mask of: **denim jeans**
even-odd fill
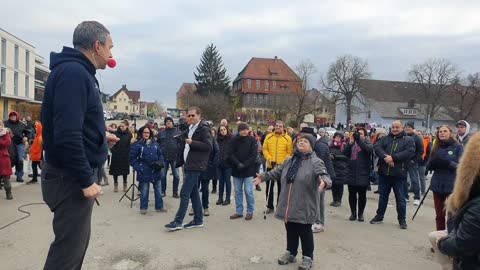
[[[24,173],[23,168],[23,163],[25,151],[25,146],[23,143],[21,144],[16,145],[16,148],[18,157],[17,162],[15,165],[15,175],[19,178],[23,178]]]
[[[223,201],[224,189],[226,192],[225,200],[230,200],[231,194],[231,186],[232,188],[231,177],[232,169],[230,168],[219,168],[217,174],[219,178],[219,190],[218,192],[219,196],[219,200]]]
[[[140,181],[139,184],[139,189],[141,193],[140,196],[140,210],[144,210],[148,209],[149,197],[149,191],[150,183],[152,182]],[[161,188],[161,183],[160,179],[153,181],[154,194],[155,200],[155,209],[158,210],[163,208],[163,200],[160,192]]]
[[[179,181],[178,167],[177,169],[176,166],[176,161],[169,161],[165,160],[164,162],[164,166],[161,170],[161,175],[162,193],[166,193],[167,183],[167,176],[169,165],[171,169],[173,174],[173,193],[178,193]]]
[[[418,164],[417,164],[410,166],[410,168],[408,170],[408,174],[410,178],[411,187],[414,194],[414,198],[415,200],[419,200],[420,198],[420,182],[419,175]],[[409,199],[408,188],[408,183],[406,183],[406,199]]]
[[[181,188],[180,193],[180,205],[175,217],[175,222],[178,224],[182,224],[185,216],[188,209],[189,200],[191,199],[194,212],[194,221],[198,223],[203,223],[203,214],[202,205],[199,194],[198,189],[198,181],[202,171],[194,171],[185,169],[185,180]]]
[[[255,205],[253,190],[253,177],[240,178],[234,177],[235,193],[236,210],[236,214],[243,215],[244,208],[243,203],[243,193],[245,192],[246,199],[247,205],[247,214],[253,214]]]
[[[406,177],[400,177],[379,175],[379,199],[378,208],[376,213],[379,218],[383,219],[387,208],[389,196],[392,189],[392,187],[394,192],[396,201],[397,217],[399,221],[406,221],[406,201],[405,197],[407,184],[406,185],[407,180]]]
[[[421,194],[425,194],[426,188],[426,175],[425,177],[426,166],[418,166],[418,171],[420,183],[420,188]]]

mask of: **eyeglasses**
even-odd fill
[[[195,117],[197,115],[193,114],[189,114],[191,115],[187,115],[187,117]]]

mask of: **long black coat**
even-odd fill
[[[232,153],[231,157],[231,161],[233,166],[232,172],[232,176],[241,178],[252,177],[256,177],[256,165],[255,163],[257,155],[258,149],[257,145],[257,141],[254,137],[250,136],[242,136],[238,135],[233,138],[231,146]],[[244,165],[242,168],[240,164]]]
[[[109,172],[110,175],[128,175],[130,171],[129,156],[130,149],[131,145],[132,134],[127,130],[123,132],[119,129],[114,133],[120,140],[111,148],[112,156]]]
[[[347,184],[354,186],[360,186],[364,187],[369,185],[370,181],[370,176],[372,169],[372,160],[373,146],[370,141],[366,140],[357,140],[357,143],[361,150],[358,155],[356,160],[352,160],[352,152],[354,144],[348,144],[345,150],[345,155],[350,159],[348,165],[348,179]]]
[[[219,134],[217,137],[217,141],[219,148],[219,162],[218,166],[221,168],[230,168],[231,166],[230,155],[231,157],[231,141],[233,140],[229,137],[223,136]]]
[[[330,148],[330,153],[333,158],[333,165],[335,173],[335,177],[332,178],[332,183],[336,185],[341,185],[346,184],[349,176],[348,173],[349,170],[348,165],[349,159],[344,153],[344,149],[343,151],[338,147],[331,145]]]

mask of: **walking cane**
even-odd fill
[[[417,209],[412,218],[412,222],[413,221],[417,214],[424,201],[427,196],[429,191],[430,191],[430,184],[422,199],[418,207],[417,208]]]

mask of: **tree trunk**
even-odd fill
[[[347,123],[346,121],[347,127],[350,123],[351,121],[351,117],[352,109],[351,111],[352,102],[352,98],[348,98],[347,96],[346,101],[346,109],[347,119]]]

